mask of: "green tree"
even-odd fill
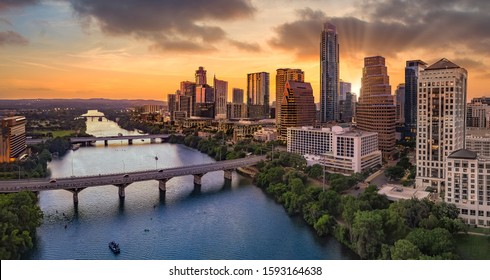
[[[318,179],[322,177],[323,177],[323,170],[324,172],[323,166],[318,164],[314,164],[314,165],[307,167],[306,171],[309,177],[314,179]]]
[[[379,212],[373,211],[360,211],[355,214],[354,222],[352,227],[353,243],[359,256],[364,259],[375,259],[379,256],[382,244],[384,240],[383,219]]]
[[[421,254],[420,250],[414,244],[409,241],[405,239],[402,239],[395,242],[394,246],[391,250],[391,256],[393,260],[418,260]]]
[[[394,180],[394,181],[398,180],[403,177],[405,173],[405,169],[402,167],[398,165],[390,167],[388,167],[385,171],[385,176],[389,178],[390,180]]]
[[[315,222],[314,227],[318,235],[323,236],[324,236],[330,233],[332,228],[334,224],[334,220],[331,216],[327,214],[324,214]]]

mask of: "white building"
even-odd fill
[[[477,155],[476,153],[465,149],[460,149],[450,154],[447,158],[446,175],[447,173],[447,181],[445,201],[456,205],[460,211],[460,217],[468,224],[483,227],[490,227],[490,158]]]
[[[476,152],[480,156],[490,157],[490,128],[468,128],[466,131],[466,149]]]
[[[435,188],[440,192],[444,190],[445,184],[445,166],[446,158],[454,151],[465,147],[465,114],[467,83],[467,71],[446,59],[442,59],[420,72],[417,102],[418,106],[417,117],[416,167],[417,165],[416,183],[417,187],[422,188],[431,187]]]
[[[288,128],[287,133],[287,148],[288,152],[298,153],[323,165],[331,172],[348,173],[361,172],[376,165],[381,164],[381,152],[378,147],[378,135],[374,132],[368,132],[335,126],[330,128],[315,129],[311,127],[292,128]]]

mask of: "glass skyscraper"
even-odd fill
[[[338,120],[339,116],[338,101],[339,103],[339,47],[336,27],[332,24],[328,22],[324,24],[324,28],[321,34],[320,51],[320,86],[321,90],[320,95],[320,122],[326,122]]]

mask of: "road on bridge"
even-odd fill
[[[203,174],[210,172],[222,170],[232,170],[241,167],[254,165],[267,158],[264,156],[252,156],[244,158],[232,160],[219,161],[210,163],[169,168],[168,169],[150,170],[123,173],[105,174],[76,177],[24,180],[0,181],[0,193],[17,192],[25,190],[35,191],[39,191],[63,189],[67,190],[106,185],[128,185],[134,182],[152,180],[162,180],[180,176]]]

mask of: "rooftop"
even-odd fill
[[[460,149],[451,153],[448,157],[448,158],[463,159],[476,159],[477,157],[477,153],[471,151],[466,149]]]
[[[389,184],[385,184],[379,191],[378,189],[378,194],[382,195],[386,195],[389,200],[392,201],[397,201],[403,199],[410,199],[414,198],[421,199],[428,198],[430,194],[430,192],[423,191],[406,187],[404,187],[400,185]]]
[[[445,58],[443,58],[438,61],[425,69],[426,70],[432,70],[447,69],[462,68]]]

